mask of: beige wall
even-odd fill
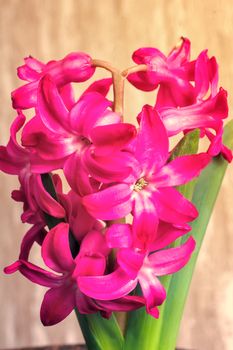
[[[123,68],[130,64],[130,56],[133,50],[142,46],[155,46],[166,52],[176,43],[181,35],[191,38],[194,58],[203,48],[208,47],[210,54],[215,54],[220,64],[221,83],[229,92],[230,107],[233,107],[232,93],[233,89],[233,4],[231,0],[220,1],[216,0],[157,0],[105,0],[0,0],[0,116],[1,120],[0,143],[5,143],[8,138],[8,130],[10,123],[15,115],[11,108],[10,95],[11,90],[20,84],[16,77],[15,70],[22,62],[22,58],[30,54],[44,61],[54,58],[60,58],[71,51],[78,50],[86,51],[94,57],[112,61],[115,65]],[[233,247],[232,243],[233,213],[232,205],[233,191],[232,168],[226,176],[207,234],[199,260],[188,301],[180,334],[179,345],[198,350],[233,350]],[[39,309],[44,289],[30,283],[19,275],[12,277],[1,276],[0,302],[0,348],[77,342],[82,338],[73,314],[58,326],[44,329],[39,320]],[[16,185],[16,180],[0,173],[0,188],[1,198],[0,202],[1,244],[1,268],[16,258],[20,240],[26,229],[19,223],[20,207],[10,200],[10,192]],[[128,113],[132,115],[138,111],[138,106],[146,101],[143,96],[136,102],[137,96],[129,89],[128,93],[129,99]]]

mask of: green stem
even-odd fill
[[[103,318],[99,313],[88,315],[81,315],[76,310],[76,315],[78,319],[88,350],[123,350],[123,346],[124,340],[120,329],[114,315],[113,314],[109,320]]]

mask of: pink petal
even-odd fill
[[[105,111],[111,104],[104,96],[99,93],[95,92],[88,92],[81,97],[71,110],[69,114],[69,125],[70,129],[88,138],[92,129],[98,122]]]
[[[158,216],[156,208],[147,191],[141,191],[135,196],[135,200],[133,210],[133,225],[132,227],[134,239],[134,245],[138,248],[143,249],[147,249],[148,245],[153,242],[156,236],[158,224]]]
[[[143,297],[139,296],[125,296],[123,297],[115,300],[105,301],[95,300],[95,303],[103,310],[109,310],[115,312],[119,311],[122,312],[126,312],[130,311],[135,310],[145,305],[145,301]]]
[[[100,310],[100,309],[93,299],[90,298],[85,295],[77,288],[75,297],[76,299],[76,307],[79,313],[84,314],[91,314],[95,313]]]
[[[196,100],[195,92],[194,88],[189,82],[184,80],[179,79],[175,76],[173,77],[178,79],[177,80],[172,81],[167,84],[165,83],[160,85],[157,96],[155,107],[155,109],[159,110],[165,107],[167,108],[170,107],[178,107],[176,106],[182,107],[192,105]]]
[[[17,161],[17,158],[21,159],[22,162],[23,158],[28,158],[28,151],[26,150],[20,145],[19,144],[17,140],[17,134],[25,123],[26,118],[21,111],[18,111],[18,115],[17,116],[11,125],[10,130],[10,134],[11,136],[7,146],[7,150],[10,156],[16,158],[15,161]]]
[[[150,245],[150,251],[152,251],[159,250],[164,248],[173,242],[178,238],[186,234],[191,230],[190,226],[186,224],[182,225],[172,225],[172,224],[161,221],[160,220],[159,224],[155,241]]]
[[[131,197],[132,191],[129,185],[123,184],[117,184],[96,193],[91,194],[83,197],[83,203],[86,208],[90,214],[98,219],[105,220],[111,220],[121,218],[129,214],[132,208]]]
[[[125,179],[131,174],[133,165],[135,161],[131,154],[127,152],[116,152],[112,154],[102,155],[96,155],[94,150],[91,148],[86,150],[83,159],[85,166],[91,176],[100,182],[106,183],[121,182]]]
[[[132,280],[136,278],[137,278],[139,272],[143,264],[143,261],[145,257],[145,254],[129,248],[125,248],[118,250],[117,257],[117,261],[119,265],[122,269]]]
[[[54,217],[61,218],[65,218],[66,214],[64,209],[58,201],[53,198],[52,197],[45,189],[42,183],[41,176],[38,174],[34,174],[33,177],[33,191],[36,198],[36,200],[38,204],[41,209],[42,210],[47,213]]]
[[[148,257],[149,263],[154,272],[157,276],[161,276],[174,273],[178,271],[187,263],[190,258],[191,254],[195,248],[195,241],[191,236],[184,244],[180,246],[175,248],[171,248],[159,251],[152,254]]]
[[[110,250],[107,244],[105,237],[101,232],[95,231],[94,230],[90,232],[83,238],[80,248],[80,250],[79,254],[81,255],[85,255],[90,256],[93,254],[103,254],[101,255],[106,256],[109,254]]]
[[[38,81],[33,81],[14,90],[11,94],[12,104],[14,109],[27,109],[35,106],[37,101],[37,97],[35,92],[37,91],[38,85]]]
[[[86,94],[86,93],[93,92],[97,92],[104,96],[106,96],[107,95],[112,84],[112,78],[104,78],[106,79],[102,79],[95,81],[86,89],[82,95],[82,96]]]
[[[181,36],[181,41],[180,45],[177,46],[169,53],[168,58],[169,66],[173,65],[174,66],[176,67],[181,65],[184,64],[190,60],[190,48],[191,44],[189,39],[182,37]]]
[[[87,80],[95,73],[95,68],[92,64],[92,60],[90,56],[83,52],[72,52],[64,57],[63,59],[56,61],[52,61],[47,64],[47,71],[53,78],[58,85],[61,86],[71,82],[82,82]]]
[[[32,156],[31,159],[31,169],[32,173],[41,174],[47,173],[52,171],[55,170],[63,168],[64,163],[66,159],[66,158],[59,159],[55,159],[51,160],[52,159],[46,159],[46,160],[41,158]]]
[[[198,213],[194,205],[178,192],[176,189],[167,187],[168,188],[161,188],[153,193],[154,198],[154,202],[156,206],[158,213],[160,219],[164,221],[176,224],[185,224],[190,221],[194,220],[198,215]]]
[[[204,51],[200,53],[196,61],[195,70],[195,84],[196,94],[198,99],[203,99],[207,93],[209,89],[209,80],[208,61],[207,50],[204,50]]]
[[[133,280],[129,278],[129,276],[121,269],[119,268],[112,273],[108,275],[100,276],[89,276],[91,277],[86,276],[78,277],[77,281],[80,289],[83,293],[90,297],[101,300],[109,300],[121,298],[129,293],[136,287],[137,283],[137,279]]]
[[[215,97],[201,103],[194,105],[188,106],[188,107],[160,109],[159,112],[161,116],[169,136],[175,135],[184,130],[204,127],[211,128],[217,131],[222,124],[222,118],[226,118],[228,114],[227,97],[226,91],[222,89]]]
[[[47,287],[56,287],[60,286],[63,282],[65,277],[57,275],[53,273],[47,271],[29,262],[24,260],[20,260],[11,266],[4,269],[4,272],[8,274],[10,273],[14,273],[16,271],[20,271],[22,275],[23,275],[28,279],[34,283]]]
[[[219,78],[218,73],[218,65],[215,57],[211,57],[209,60],[208,64],[209,72],[209,76],[211,84],[211,95],[214,96],[217,94],[218,86],[218,82]]]
[[[212,158],[211,156],[206,153],[199,153],[201,154],[182,156],[177,158],[167,164],[158,171],[153,178],[153,182],[155,183],[157,187],[165,187],[176,186],[187,183],[195,177],[199,176],[200,172],[208,165]]]
[[[103,156],[111,154],[114,152],[122,150],[136,135],[136,130],[134,126],[130,124],[124,123],[118,124],[113,124],[101,126],[98,126],[92,129],[90,133],[91,140],[96,148],[95,153],[99,155],[103,155]]]
[[[68,110],[65,105],[61,97],[55,84],[49,75],[45,75],[41,80],[38,89],[38,112],[40,116],[42,121],[47,128],[56,134],[66,134],[68,125]]]
[[[29,155],[27,150],[20,146],[17,140],[17,134],[22,127],[25,121],[25,116],[19,111],[17,116],[13,122],[10,129],[10,135],[11,133],[10,139],[6,147],[0,145],[0,169],[5,172],[9,174],[18,175],[21,170],[28,165],[29,161]]]
[[[28,57],[24,58],[25,63],[26,64],[19,67],[18,66],[17,73],[18,77],[22,80],[31,81],[37,80],[40,78],[40,74],[43,70],[45,66],[46,65],[31,56]]]
[[[51,326],[56,324],[62,321],[72,312],[75,307],[75,294],[71,285],[64,285],[57,288],[53,288],[47,291],[42,302],[40,314],[41,320],[44,326]]]
[[[75,264],[71,255],[70,247],[69,242],[69,224],[65,223],[60,223],[49,231],[43,242],[42,247],[42,256],[44,261],[46,265],[52,269],[57,272],[68,272],[74,270]]]
[[[40,224],[38,223],[31,227],[25,235],[23,239],[21,244],[20,251],[19,259],[24,260],[28,260],[29,255],[31,248],[34,243],[44,239],[45,236],[47,232],[44,229],[44,224]]]
[[[59,90],[61,97],[65,104],[65,105],[69,111],[72,108],[75,103],[75,97],[73,88],[71,84],[67,84],[63,86],[59,89]]]
[[[127,76],[127,80],[134,86],[138,89],[144,91],[152,91],[156,89],[158,85],[158,81],[154,77],[154,73],[149,72],[150,74],[150,75],[148,73],[146,72],[140,72],[138,73],[134,73],[130,74]],[[152,76],[150,79],[150,76],[151,75]]]
[[[169,145],[166,130],[157,112],[152,109],[149,105],[145,105],[143,109],[138,118],[140,119],[140,127],[137,139],[135,155],[145,172],[146,171],[151,171],[153,164],[156,169],[160,168],[166,161],[168,157],[168,149]]]
[[[25,125],[22,134],[22,144],[26,147],[32,149],[34,158],[37,156],[43,159],[55,161],[55,160],[64,158],[76,151],[77,147],[77,142],[75,138],[71,135],[67,134],[59,134],[51,132],[42,122],[39,116],[35,116]]]
[[[103,126],[113,124],[117,124],[121,123],[121,116],[118,114],[107,109],[108,110],[105,110],[101,117],[97,120],[96,121],[93,127]]]
[[[99,253],[93,254],[93,252],[91,256],[85,255],[82,256],[82,254],[77,256],[75,260],[76,264],[76,267],[73,276],[101,276],[104,274],[106,267],[106,258],[102,255]]]
[[[76,194],[75,195],[71,197],[75,197],[75,200],[73,200],[71,206],[66,209],[68,214],[69,214],[69,222],[71,230],[75,237],[78,242],[80,242],[86,234],[96,227],[96,219],[93,218],[86,210],[84,206],[83,206],[81,202],[81,198]],[[70,198],[71,193],[70,191],[69,196]]]
[[[106,233],[106,239],[107,243],[110,248],[127,248],[131,246],[132,242],[132,238],[131,225],[127,224],[122,224],[118,223],[120,224],[113,224],[109,227],[107,229],[105,235]]]
[[[13,160],[9,155],[5,146],[0,146],[0,170],[8,174],[13,175],[18,175],[22,169],[26,164],[27,163],[22,163],[22,159],[19,159],[19,162],[14,162],[14,158]]]
[[[66,178],[68,183],[72,189],[74,191],[81,196],[88,194],[93,192],[92,186],[91,186],[88,172],[84,166],[83,157],[77,152],[76,152],[68,158],[65,163],[63,168],[64,174]]]
[[[147,313],[148,313],[154,317],[157,318],[159,317],[159,312],[157,308],[157,306],[162,304],[166,297],[166,292],[164,288],[157,277],[154,274],[152,269],[143,269],[140,274],[139,277],[140,286],[141,286],[143,294],[146,300],[146,307]]]

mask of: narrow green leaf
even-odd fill
[[[123,350],[123,346],[124,340],[120,329],[114,315],[108,320],[104,319],[99,313],[88,315],[81,315],[76,310],[76,315],[78,319],[88,350]]]
[[[172,276],[169,288],[162,322],[162,326],[159,343],[155,349],[164,350],[174,350],[184,307],[197,258],[216,199],[227,167],[227,162],[220,156],[215,158],[207,168],[203,171],[196,184],[192,200],[199,212],[199,216],[192,225],[192,230],[191,235],[196,239],[196,248],[188,265],[183,269]],[[224,139],[224,143],[231,148],[233,147],[233,120],[225,126]],[[181,240],[184,241],[186,237]]]

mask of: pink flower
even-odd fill
[[[48,162],[49,160],[53,161],[54,169],[57,169],[56,165],[63,164],[64,172],[71,187],[75,190],[81,186],[80,179],[87,182],[89,181],[87,178],[89,174],[98,180],[107,182],[118,181],[129,175],[130,169],[127,163],[130,156],[127,152],[120,152],[135,136],[136,132],[134,125],[125,123],[121,123],[120,116],[109,109],[111,102],[106,99],[103,95],[97,92],[88,92],[84,94],[72,108],[70,112],[66,107],[56,87],[49,76],[45,76],[41,81],[38,92],[38,115],[31,119],[24,128],[22,136],[22,141],[24,146],[33,150],[43,159]],[[32,165],[34,170],[37,165],[33,163]],[[78,178],[80,183],[75,184]]]
[[[185,106],[195,102],[195,91],[189,80],[192,80],[194,73],[194,63],[190,61],[190,42],[187,38],[182,38],[182,44],[173,49],[167,57],[157,49],[153,48],[141,48],[133,53],[133,60],[138,64],[146,64],[148,68],[146,72],[134,73],[128,76],[128,80],[137,88],[141,90],[148,91],[155,90],[160,84],[158,95],[158,99],[166,99],[166,106]]]
[[[162,249],[170,243],[180,235],[185,234],[187,231],[177,228],[162,225],[158,232],[158,236],[153,243],[153,248],[154,252],[150,254],[148,250],[143,251],[135,248],[133,240],[133,235],[130,225],[121,225],[115,224],[106,231],[109,247],[119,248],[117,255],[118,266],[115,271],[108,275],[102,276],[84,276],[78,277],[78,283],[80,290],[88,296],[102,300],[117,299],[131,292],[139,282],[144,296],[146,300],[146,308],[148,313],[157,318],[159,314],[157,306],[162,304],[166,296],[166,292],[159,280],[158,277],[176,272],[182,268],[188,261],[195,247],[195,242],[191,237],[182,245],[176,248]]]
[[[73,93],[69,83],[74,82],[82,82],[88,80],[94,73],[95,69],[92,65],[90,56],[82,52],[74,52],[76,53],[71,53],[61,60],[55,61],[51,61],[45,64],[35,59],[30,56],[25,59],[25,65],[18,68],[18,75],[20,79],[28,81],[29,83],[13,91],[12,94],[13,107],[16,109],[27,109],[36,106],[37,100],[37,92],[39,80],[48,73],[58,87],[59,87],[60,91],[69,106],[73,99]]]
[[[65,216],[65,212],[62,206],[50,196],[50,195],[44,188],[39,174],[32,173],[31,168],[31,164],[36,161],[38,167],[41,172],[45,172],[49,171],[53,162],[45,161],[41,163],[41,160],[34,154],[33,154],[27,149],[18,144],[17,138],[17,134],[22,127],[25,121],[25,116],[19,111],[18,115],[12,124],[11,129],[11,134],[10,139],[6,147],[4,146],[0,146],[0,170],[12,175],[18,175],[21,189],[12,191],[12,197],[17,201],[24,203],[24,209],[21,217],[22,221],[34,224],[44,223],[45,224],[43,211],[55,217],[62,218]]]
[[[60,223],[50,231],[44,239],[42,245],[42,257],[45,264],[55,272],[49,272],[27,261],[27,259],[21,259],[16,262],[4,270],[7,274],[19,271],[27,278],[33,282],[49,288],[44,297],[41,307],[41,320],[44,325],[49,326],[60,322],[68,316],[76,306],[80,313],[87,314],[101,311],[103,316],[109,317],[112,311],[128,311],[143,306],[145,300],[141,297],[131,296],[127,296],[117,300],[111,300],[107,301],[95,300],[84,295],[79,289],[76,282],[77,276],[88,275],[103,275],[106,265],[106,260],[109,250],[104,240],[104,236],[97,231],[93,231],[88,234],[83,241],[78,256],[74,259],[72,258],[69,245],[69,225],[65,223]]]
[[[134,145],[135,157],[136,159],[133,165],[132,174],[126,179],[120,183],[114,184],[100,191],[83,197],[83,202],[90,214],[98,219],[107,220],[112,220],[124,217],[131,212],[133,213],[134,227],[134,233],[137,238],[137,247],[143,248],[153,241],[155,237],[159,219],[168,222],[176,224],[184,224],[195,219],[198,214],[196,209],[193,204],[183,197],[174,187],[185,183],[198,176],[200,172],[209,162],[211,158],[208,154],[202,153],[197,155],[185,156],[180,157],[168,163],[169,154],[168,149],[168,137],[164,126],[158,114],[149,106],[145,106],[142,111],[140,118],[140,128]]]

